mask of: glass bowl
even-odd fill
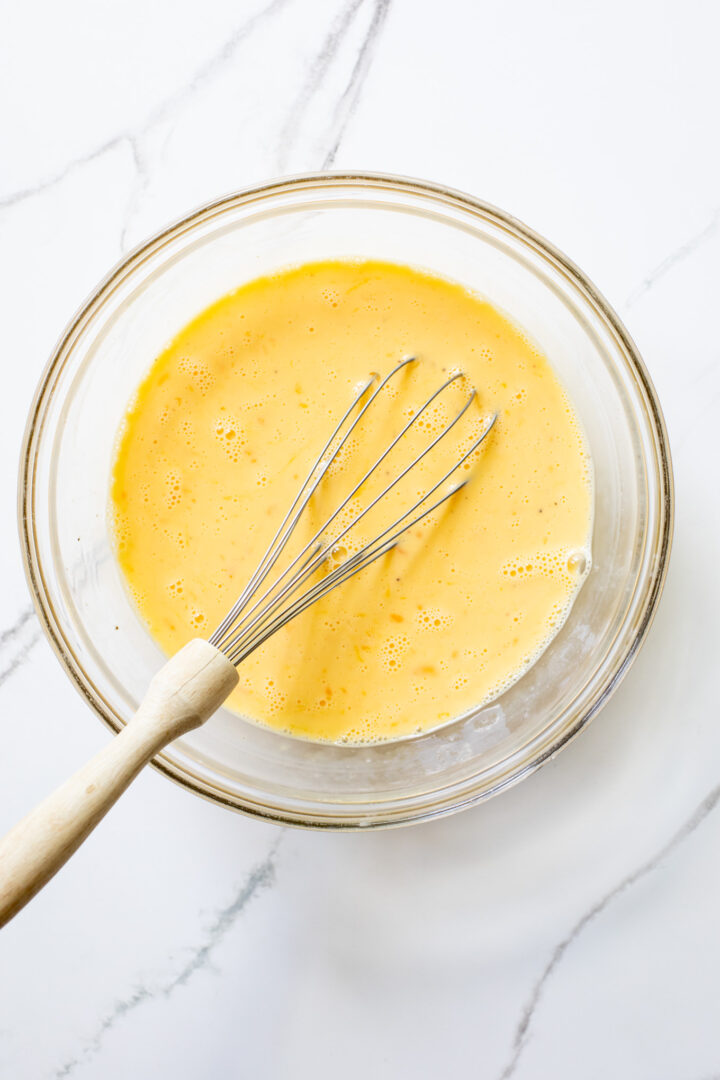
[[[99,717],[115,732],[128,721],[163,658],[130,604],[113,554],[108,525],[108,487],[116,432],[132,393],[162,347],[194,314],[247,279],[290,265],[330,257],[368,257],[408,263],[462,283],[499,306],[546,353],[571,397],[584,426],[594,464],[595,496],[592,569],[562,630],[531,669],[492,704],[432,732],[392,743],[357,746],[319,744],[287,737],[243,720],[226,709],[158,756],[155,766],[188,789],[236,810],[295,825],[338,828],[385,826],[428,819],[477,803],[527,775],[564,746],[600,709],[627,670],[649,627],[665,580],[672,530],[672,474],[664,422],[650,379],[626,329],[596,289],[566,257],[518,221],[472,197],[428,183],[377,174],[321,174],[281,180],[219,199],[168,228],[127,256],[98,287],[64,332],[40,383],[28,422],[21,463],[20,494],[21,535],[29,582],[42,623],[65,669]]]

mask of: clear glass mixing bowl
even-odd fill
[[[466,284],[505,311],[547,354],[575,404],[589,440],[595,476],[594,566],[562,630],[536,664],[495,702],[434,732],[382,746],[330,746],[293,739],[247,722],[226,710],[158,756],[155,767],[191,790],[232,808],[282,822],[318,827],[355,828],[419,821],[477,803],[530,773],[578,733],[606,701],[638,650],[656,608],[667,567],[672,528],[672,479],[668,444],[661,411],[644,365],[618,317],[581,272],[550,244],[507,215],[469,196],[429,184],[388,175],[324,175],[290,178],[226,197],[198,210],[136,249],[111,272],[70,322],[43,376],[29,418],[21,465],[20,500],[21,534],[30,586],[46,632],[69,675],[103,721],[116,732],[128,721],[163,658],[129,603],[112,550],[107,517],[108,489],[115,436],[130,396],[163,345],[209,302],[249,279],[291,264],[328,257],[372,257],[412,264]]]

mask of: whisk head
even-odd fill
[[[374,373],[361,387],[320,452],[257,567],[235,603],[209,640],[237,666],[266,640],[303,611],[392,550],[409,530],[435,511],[468,483],[468,478],[452,483],[452,478],[480,447],[498,418],[494,412],[469,448],[405,509],[372,538],[318,579],[316,572],[330,560],[348,534],[419,466],[440,442],[446,438],[469,409],[477,394],[473,388],[455,416],[406,464],[397,470],[369,502],[346,520],[343,514],[361,489],[379,469],[440,395],[464,375],[461,371],[451,375],[416,409],[403,427],[284,569],[279,569],[267,584],[319,485],[385,387],[404,367],[417,361],[415,357],[405,358],[382,379]]]

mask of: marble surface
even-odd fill
[[[676,469],[677,519],[674,554],[663,602],[642,653],[616,696],[580,739],[536,775],[483,807],[430,825],[371,835],[324,835],[274,828],[209,805],[147,770],[60,876],[0,934],[0,1075],[8,1080],[232,1077],[313,1078],[481,1077],[491,1080],[709,1080],[720,1077],[720,858],[720,731],[716,672],[720,643],[720,513],[717,490],[720,353],[716,323],[720,274],[720,156],[717,129],[719,8],[710,0],[479,4],[469,0],[174,0],[112,2],[8,0],[0,42],[0,286],[3,343],[0,439],[0,718],[0,830],[6,827],[110,737],[71,688],[31,614],[15,531],[16,465],[25,416],[38,377],[66,320],[99,278],[130,246],[197,203],[279,173],[335,167],[393,171],[447,182],[504,207],[553,240],[585,269],[625,319],[646,359],[666,411]]]

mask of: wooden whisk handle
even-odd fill
[[[135,716],[114,739],[16,825],[0,842],[0,927],[10,920],[46,883],[62,866],[100,821],[146,763],[172,740],[200,725],[221,706],[238,681],[237,671],[224,655],[206,641],[196,638],[171,658],[152,680],[147,693]]]

